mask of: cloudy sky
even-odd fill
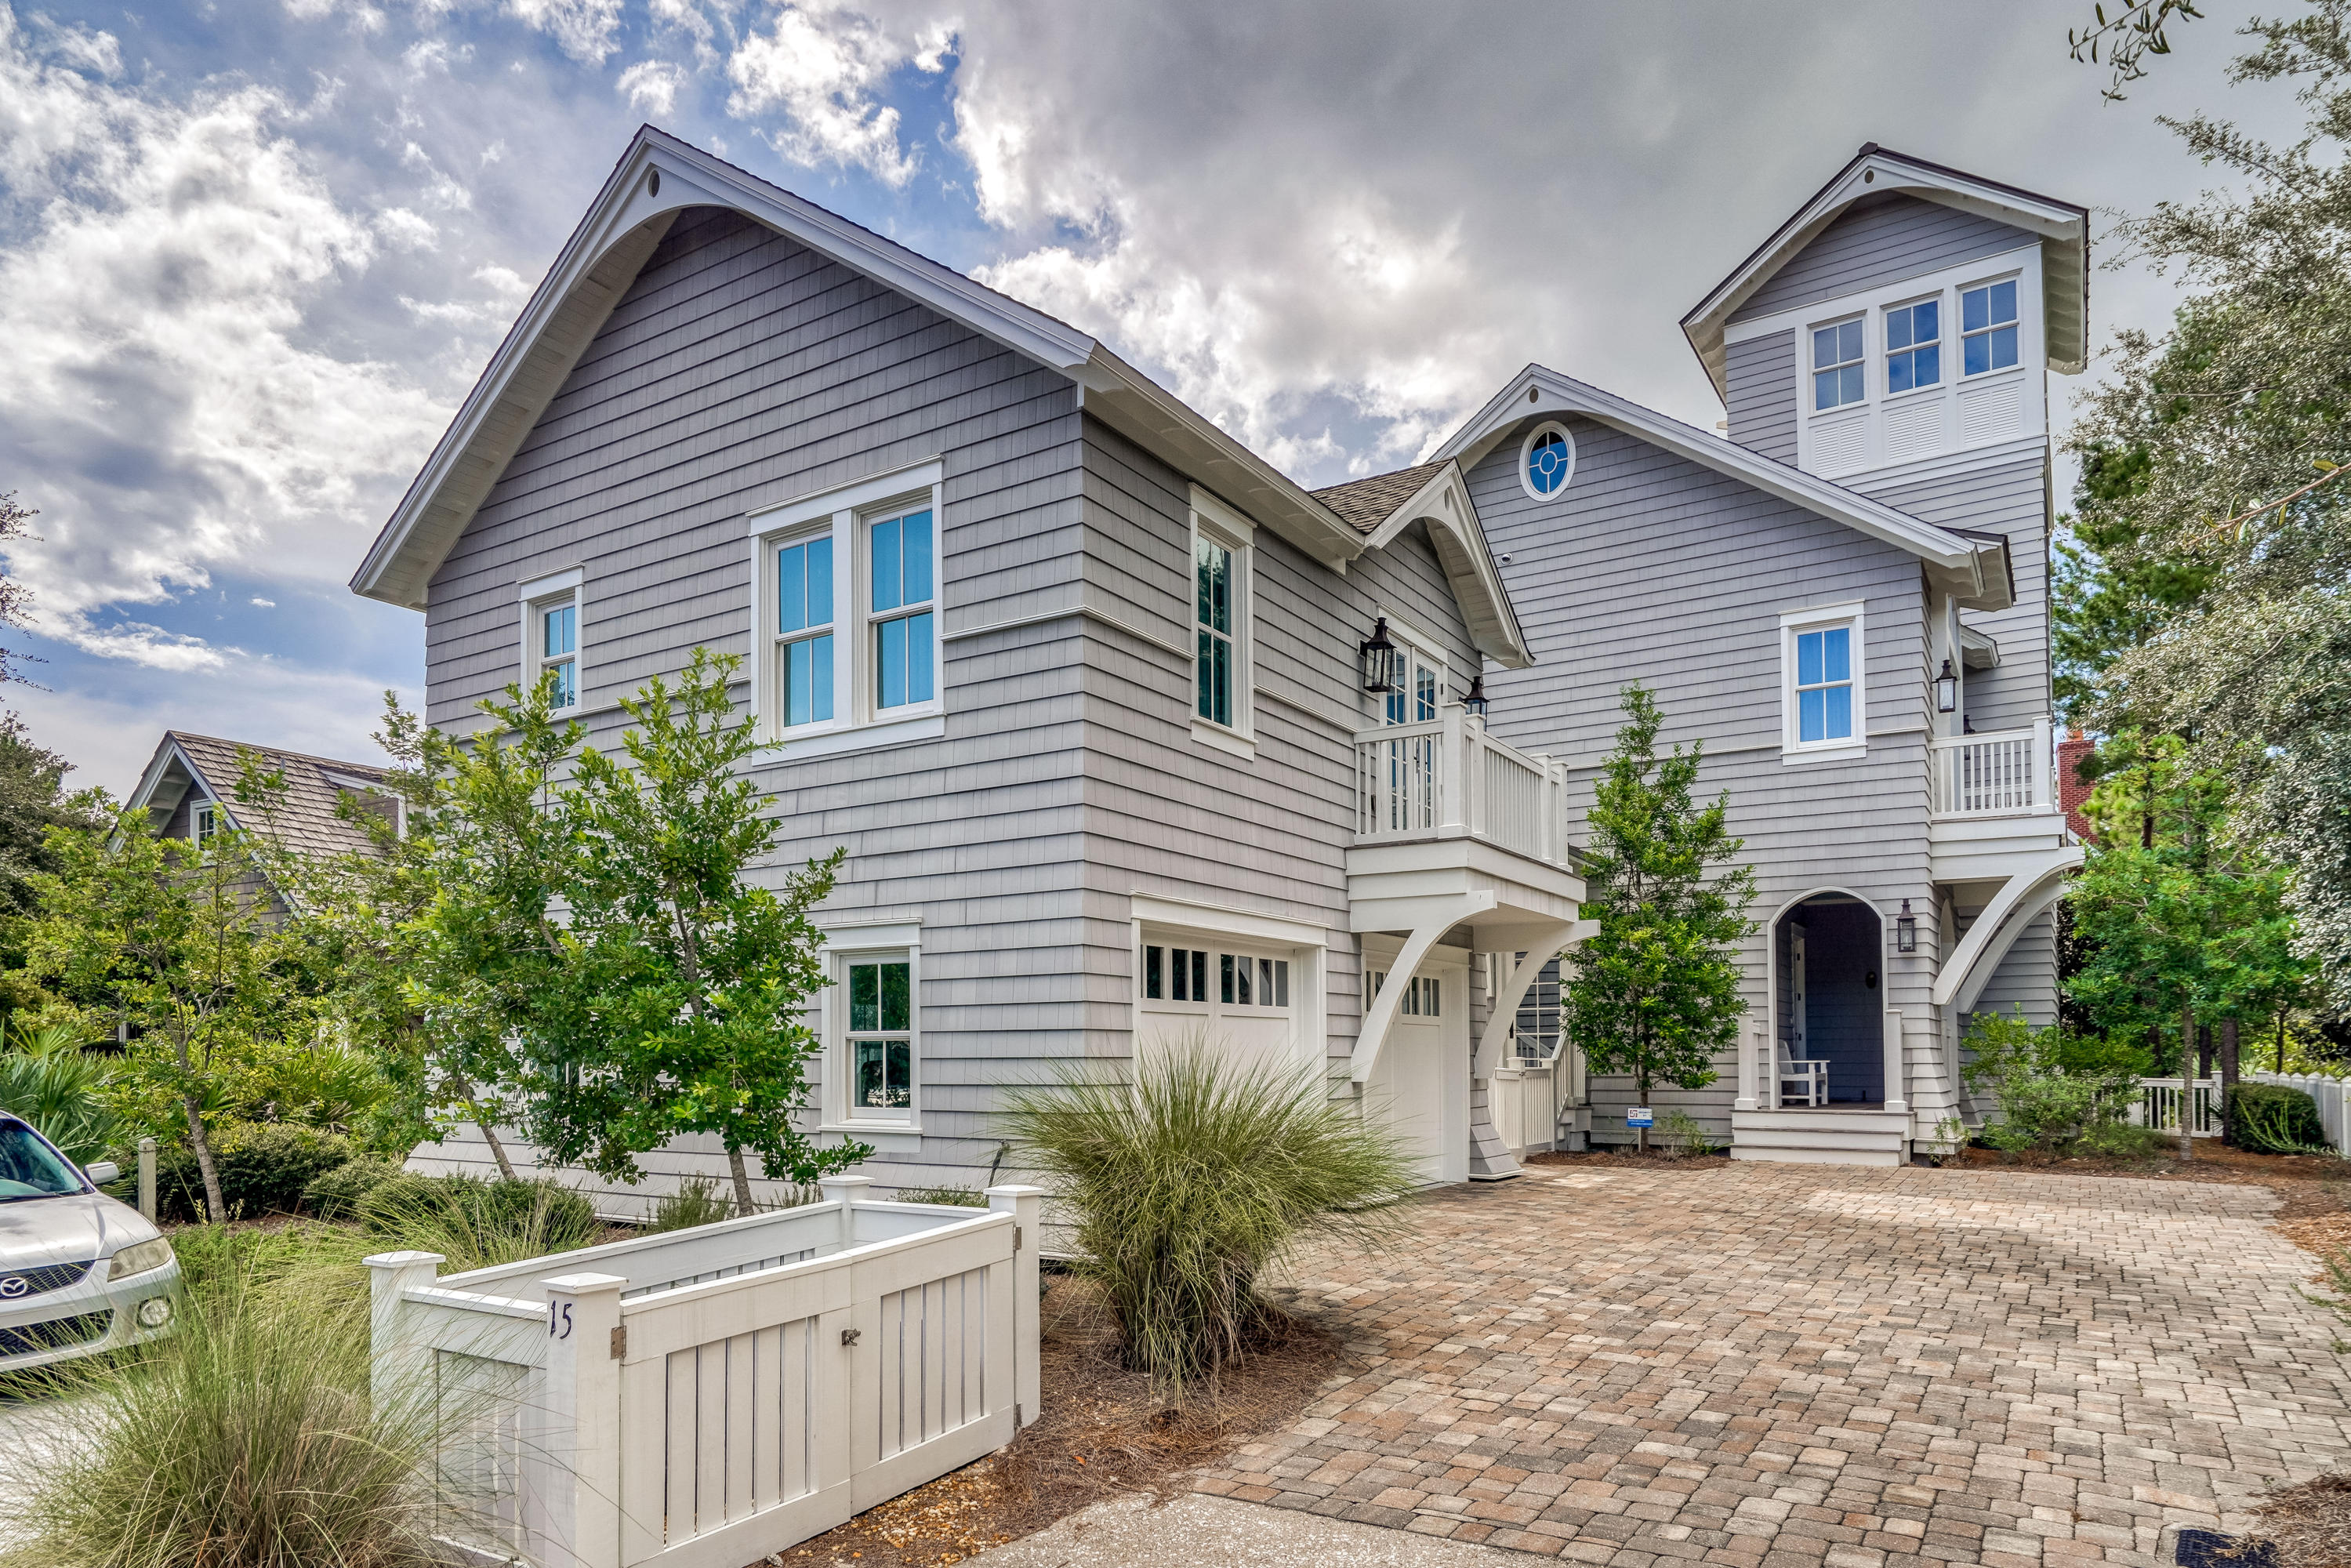
[[[355,562],[638,123],[647,120],[1095,332],[1302,481],[1318,484],[1410,462],[1526,361],[1540,361],[1707,426],[1721,411],[1674,326],[1680,314],[1867,140],[2122,214],[2210,183],[2154,117],[2206,107],[2272,133],[2294,124],[2284,92],[2225,85],[2231,11],[2178,34],[2178,52],[2123,105],[2100,102],[2104,75],[2068,61],[2064,35],[2085,4],[1293,5],[777,4],[772,0],[225,0],[146,8],[68,4],[13,10],[0,0],[0,486],[43,515],[7,562],[37,592],[39,691],[10,693],[37,733],[82,765],[77,781],[126,789],[166,726],[362,758],[382,689],[420,692],[422,619],[349,594]],[[2129,267],[2093,279],[2095,325],[2161,324],[2170,284]]]

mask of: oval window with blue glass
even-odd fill
[[[1546,422],[1529,434],[1522,448],[1520,471],[1522,483],[1530,495],[1538,500],[1555,497],[1565,486],[1572,475],[1575,460],[1575,448],[1571,434],[1559,423]]]

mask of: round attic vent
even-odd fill
[[[658,169],[650,172],[647,180],[646,190],[649,196],[658,197],[661,186],[661,178]]]

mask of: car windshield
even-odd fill
[[[80,1176],[28,1127],[21,1124],[0,1122],[0,1203],[82,1192]]]

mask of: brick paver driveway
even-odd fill
[[[1207,1491],[1620,1568],[1679,1561],[1763,1565],[2158,1563],[2168,1524],[2235,1522],[2248,1499],[2273,1481],[2344,1464],[2351,1446],[2351,1377],[2330,1347],[2335,1324],[2297,1294],[2313,1260],[2263,1225],[2273,1197],[2257,1187],[1897,1169],[1741,1165],[1652,1172],[1552,1166],[1500,1186],[1447,1189],[1426,1205],[1408,1250],[1372,1261],[1301,1266],[1295,1299],[1343,1329],[1366,1369],[1321,1398],[1295,1426],[1197,1481]]]

